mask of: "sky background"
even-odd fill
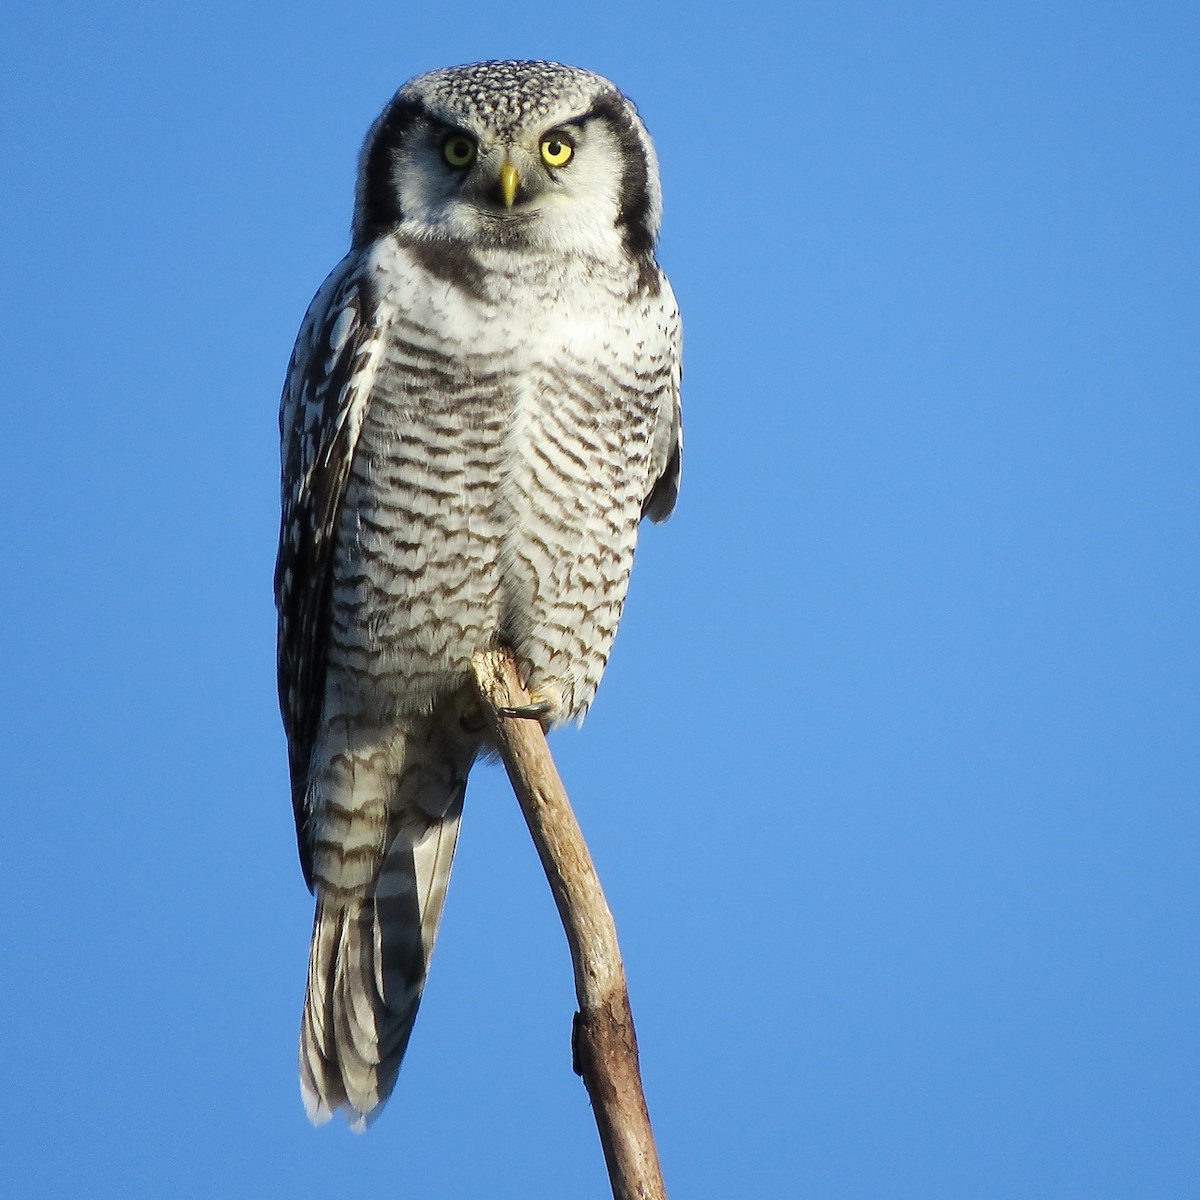
[[[526,4],[8,4],[0,20],[0,296],[7,368],[0,535],[0,727],[5,761],[0,996],[0,1191],[15,1197],[464,1197],[604,1199],[609,1189],[583,1086],[570,1072],[571,968],[553,904],[504,776],[495,766],[476,771],[433,973],[395,1096],[368,1135],[307,1126],[294,1073],[311,908],[296,859],[273,671],[278,396],[293,338],[310,296],[346,248],[357,146],[376,113],[405,78],[438,66],[493,57],[552,57],[606,73],[636,100],[658,142],[667,204],[661,255],[685,313],[687,459],[677,517],[645,534],[613,663],[586,726],[552,743],[618,919],[668,1191],[682,1198],[1192,1198],[1200,1193],[1198,522],[1200,431],[1200,13],[1189,3]]]

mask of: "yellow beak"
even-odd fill
[[[499,179],[501,192],[506,208],[511,209],[514,203],[520,184],[519,174],[511,162],[506,161],[500,168]]]

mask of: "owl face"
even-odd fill
[[[442,70],[415,79],[398,92],[368,134],[361,159],[354,231],[356,247],[397,232],[425,239],[442,238],[474,245],[520,246],[605,256],[624,249],[638,257],[651,253],[658,230],[660,200],[657,167],[649,137],[632,104],[607,80],[579,69],[546,63],[496,62]]]

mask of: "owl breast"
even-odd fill
[[[349,667],[365,706],[392,713],[426,708],[465,681],[474,652],[498,644],[510,645],[529,669],[531,687],[554,704],[556,720],[582,716],[595,692],[609,655],[628,585],[656,418],[667,383],[644,350],[656,329],[648,306],[642,327],[630,327],[629,282],[583,262],[570,269],[532,257],[479,263],[486,286],[463,287],[424,269],[395,248],[377,276],[386,283],[379,310],[388,327],[340,516],[332,601],[330,668]]]

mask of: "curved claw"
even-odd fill
[[[495,710],[504,717],[515,719],[523,719],[540,720],[550,715],[552,708],[550,702],[542,700],[525,705],[510,707],[500,707]]]

